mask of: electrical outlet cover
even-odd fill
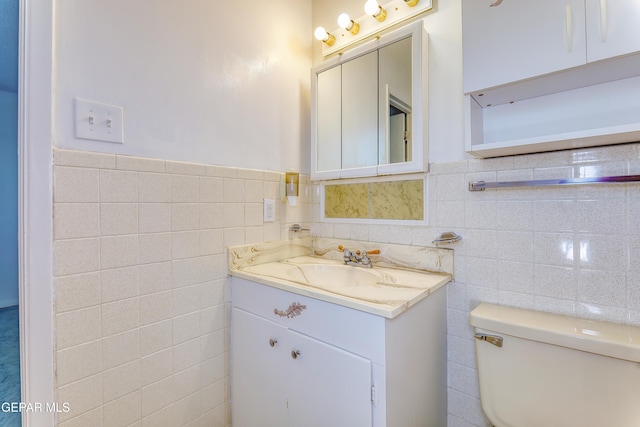
[[[273,199],[263,199],[263,211],[264,219],[263,217],[264,222],[274,222],[275,220],[275,200]]]

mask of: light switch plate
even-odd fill
[[[263,221],[266,222],[274,222],[275,220],[275,200],[273,199],[265,199],[267,198],[263,199]]]
[[[75,98],[75,134],[76,138],[86,139],[116,143],[123,143],[123,107]]]

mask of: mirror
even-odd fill
[[[423,172],[428,164],[426,157],[426,139],[422,129],[426,127],[426,53],[427,41],[422,21],[389,34],[324,63],[313,71],[312,162],[312,179],[327,179],[369,176],[398,173]]]
[[[384,106],[380,119],[382,124],[380,129],[381,135],[379,146],[379,158],[381,164],[406,162],[411,160],[410,141],[410,128],[412,104],[411,53],[411,37],[394,42],[379,49],[378,77],[380,98],[379,103]]]
[[[376,166],[378,162],[377,148],[378,144],[378,135],[377,131],[378,119],[378,93],[376,89],[378,84],[378,53],[374,51],[342,64],[342,94],[341,98],[342,112],[341,116],[342,132],[341,136],[342,144],[342,169],[361,168]]]

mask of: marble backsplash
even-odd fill
[[[453,249],[383,243],[367,242],[352,240],[327,238],[315,237],[313,243],[314,256],[340,260],[344,257],[342,251],[337,248],[342,245],[352,251],[370,251],[379,250],[380,254],[373,254],[369,256],[376,266],[398,268],[407,268],[449,274],[453,279]]]
[[[313,254],[311,237],[304,237],[296,239],[267,242],[243,245],[232,246],[228,247],[229,264],[229,270],[236,270],[244,267],[278,261],[299,256],[310,256]]]
[[[352,251],[367,251],[380,250],[379,254],[369,255],[375,266],[381,267],[404,268],[449,274],[453,279],[453,249],[368,242],[342,239],[305,237],[298,239],[233,246],[228,247],[229,257],[229,270],[236,270],[243,267],[277,261],[300,256],[313,256],[337,260],[342,260],[343,256],[339,246],[345,247]]]

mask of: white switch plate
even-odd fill
[[[263,217],[264,222],[274,222],[275,220],[275,200],[273,199],[265,199],[267,198],[263,199]]]
[[[75,98],[75,134],[76,138],[95,140],[116,143],[123,143],[123,107],[106,104]]]

